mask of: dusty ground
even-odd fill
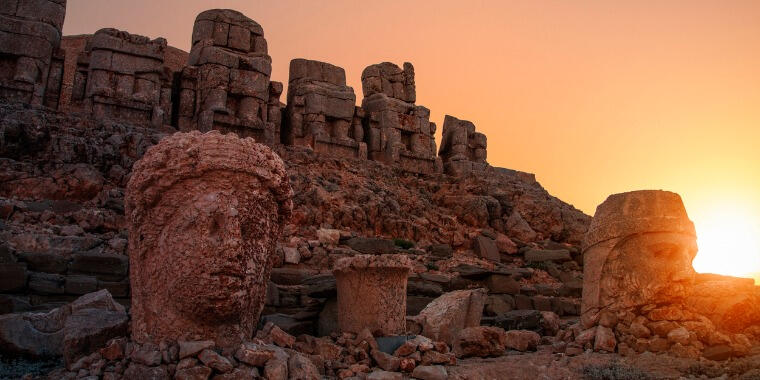
[[[511,355],[485,359],[467,359],[459,361],[458,365],[447,368],[451,379],[483,380],[488,379],[578,379],[601,380],[646,379],[760,379],[760,355],[719,362],[678,358],[664,354],[660,355],[649,353],[628,357],[624,357],[614,354],[586,353],[572,357],[563,354],[538,353]]]

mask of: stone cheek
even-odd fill
[[[409,267],[406,258],[395,255],[383,255],[379,256],[359,255],[337,263],[334,272],[337,284],[338,300],[338,323],[341,331],[357,333],[366,328],[373,332],[378,332],[382,335],[400,335],[406,332],[406,290]]]
[[[130,277],[132,288],[132,334],[135,341],[157,343],[182,339],[211,339],[223,346],[233,345],[252,336],[263,304],[277,238],[289,213],[291,191],[288,186],[282,161],[267,148],[247,139],[241,140],[231,135],[223,136],[218,133],[202,134],[195,132],[190,134],[179,133],[165,139],[149,150],[137,164],[128,187],[126,207],[130,225]]]

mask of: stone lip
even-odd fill
[[[583,240],[583,250],[601,242],[615,238],[639,233],[654,232],[675,232],[695,236],[696,234],[693,222],[689,219],[680,196],[676,193],[659,190],[641,190],[611,195],[603,203],[598,206],[590,226]]]
[[[336,261],[333,270],[334,273],[345,272],[374,268],[385,269],[396,269],[411,270],[411,261],[406,255],[388,254],[384,254],[382,255],[355,255],[357,256],[343,258]]]

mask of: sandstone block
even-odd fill
[[[499,251],[494,240],[484,236],[480,235],[474,239],[473,244],[473,248],[477,256],[481,257],[488,260],[496,262],[500,262],[500,256]]]
[[[406,256],[398,255],[358,255],[353,257],[341,259],[335,264],[333,271],[337,282],[338,296],[338,320],[341,331],[357,333],[367,327],[372,332],[379,331],[386,335],[397,335],[405,333],[407,278],[410,266],[410,261]]]
[[[434,300],[424,308],[417,318],[418,322],[422,325],[422,335],[437,341],[443,341],[450,345],[454,343],[458,332],[465,328],[479,326],[486,297],[486,289],[477,289],[473,290],[462,290],[447,293]]]
[[[504,333],[506,334],[505,347],[508,348],[524,352],[536,349],[540,341],[540,336],[536,332],[524,330],[511,330]]]
[[[467,327],[459,332],[454,342],[453,350],[458,358],[500,356],[504,354],[506,347],[506,334],[501,328],[493,327],[478,326],[476,327]]]

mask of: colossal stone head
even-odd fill
[[[647,305],[668,304],[684,300],[693,282],[695,273],[691,264],[697,252],[695,228],[689,219],[679,194],[662,191],[636,191],[612,195],[598,207],[583,243],[584,261],[584,277],[582,307],[582,323],[587,328],[596,325],[600,314],[605,311],[617,312]]]
[[[283,162],[273,151],[249,138],[242,140],[231,134],[190,132],[174,134],[148,150],[144,157],[134,165],[126,196],[126,213],[129,223],[130,276],[132,291],[132,338],[141,342],[174,341],[180,339],[214,339],[220,346],[232,345],[252,335],[262,307],[277,239],[292,210],[292,194]]]

